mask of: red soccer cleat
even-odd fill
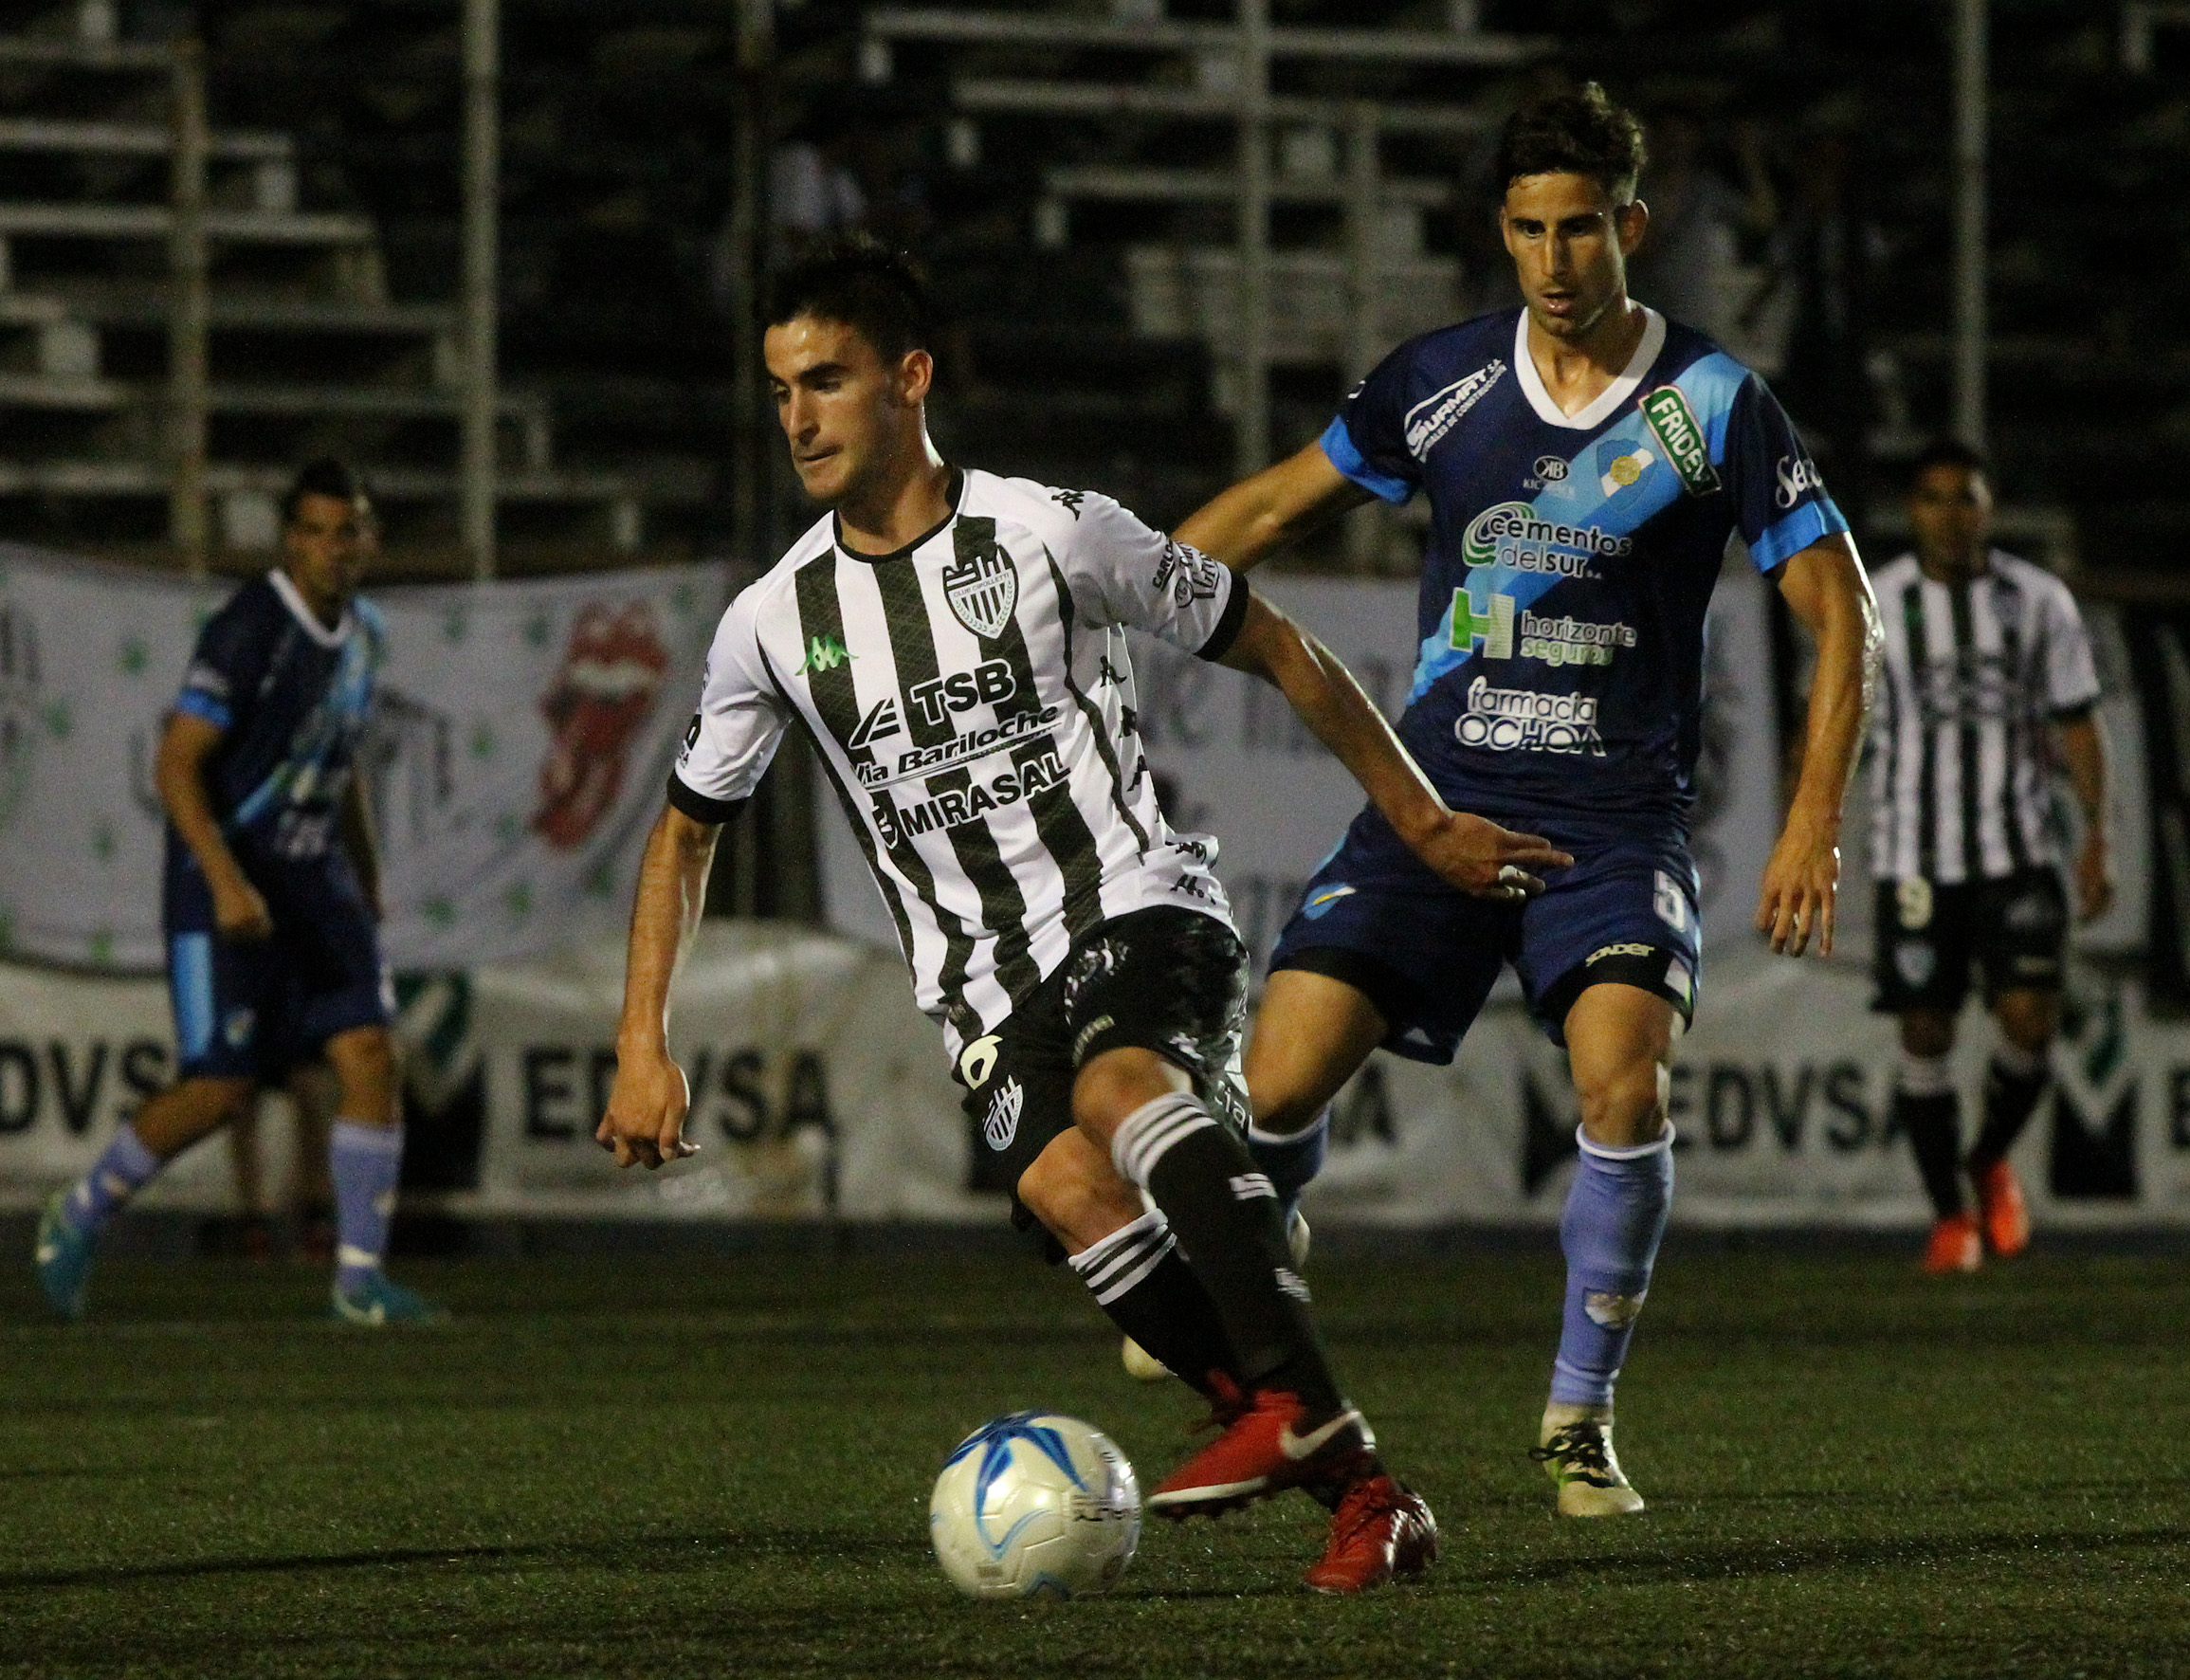
[[[2003,1258],[2020,1253],[2028,1245],[2031,1229],[2028,1209],[2018,1178],[2004,1158],[1972,1176],[1979,1201],[1979,1218],[1985,1241],[1995,1255]]]
[[[1348,1488],[1332,1517],[1329,1542],[1323,1557],[1304,1575],[1304,1583],[1322,1594],[1355,1595],[1397,1578],[1422,1573],[1439,1555],[1438,1532],[1433,1515],[1421,1498],[1384,1473],[1360,1479]]]
[[[1983,1246],[1976,1216],[1963,1213],[1936,1221],[1922,1263],[1924,1271],[1933,1274],[1976,1271],[1982,1263]]]
[[[1295,1395],[1279,1391],[1259,1391],[1250,1404],[1229,1420],[1222,1433],[1167,1477],[1147,1500],[1148,1510],[1177,1520],[1202,1512],[1213,1516],[1305,1483],[1329,1479],[1343,1460],[1373,1446],[1375,1441],[1359,1411],[1350,1408],[1315,1419]]]

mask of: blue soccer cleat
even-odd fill
[[[331,1289],[331,1316],[348,1324],[374,1326],[400,1323],[429,1323],[447,1319],[447,1312],[389,1278],[377,1269],[361,1281],[347,1287],[338,1277]]]
[[[55,1194],[45,1206],[36,1235],[35,1267],[40,1286],[55,1314],[72,1323],[82,1318],[95,1244],[93,1234],[71,1224],[64,1211],[67,1192]]]

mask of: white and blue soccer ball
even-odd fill
[[[943,1570],[964,1594],[978,1598],[1068,1598],[1104,1593],[1117,1580],[1137,1549],[1141,1502],[1133,1468],[1108,1437],[1081,1420],[1050,1414],[1021,1412],[995,1419],[971,1434],[953,1451],[935,1486],[930,1507],[931,1539]]]

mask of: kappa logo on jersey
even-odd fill
[[[1599,526],[1577,527],[1542,518],[1529,503],[1508,501],[1487,509],[1471,520],[1463,536],[1463,560],[1470,568],[1500,564],[1511,570],[1571,577],[1595,578],[1599,575],[1590,562],[1593,557],[1619,557],[1633,553],[1633,539],[1606,531]]]
[[[1151,587],[1159,595],[1169,589],[1177,606],[1181,609],[1189,608],[1195,599],[1213,599],[1218,592],[1220,579],[1218,564],[1189,545],[1167,539],[1163,556],[1151,581]]]
[[[1416,404],[1404,417],[1404,432],[1408,450],[1418,460],[1426,460],[1428,452],[1495,386],[1508,369],[1502,358],[1494,358],[1491,362]]]
[[[1075,489],[1056,488],[1051,490],[1051,499],[1065,508],[1077,520],[1081,516],[1080,510],[1086,500],[1086,492]]]
[[[841,638],[835,635],[816,635],[811,639],[805,657],[794,674],[831,671],[853,658]]]
[[[983,1124],[984,1139],[993,1150],[1000,1152],[1008,1148],[1014,1138],[1024,1104],[1024,1087],[1013,1076],[998,1090],[990,1103]]]
[[[1776,466],[1775,503],[1782,510],[1792,509],[1806,490],[1824,491],[1822,477],[1814,462],[1805,457],[1782,456]]]
[[[888,794],[870,799],[870,810],[877,829],[885,846],[893,850],[920,834],[954,829],[979,821],[990,812],[1013,805],[1065,780],[1068,774],[1053,746],[1013,769],[961,789],[952,788],[901,807]]]
[[[1699,497],[1721,489],[1721,480],[1711,463],[1706,435],[1687,399],[1677,387],[1669,385],[1656,389],[1640,399],[1639,408],[1649,427],[1663,446],[1687,493]]]
[[[1463,745],[1502,752],[1514,750],[1605,756],[1597,723],[1597,701],[1582,694],[1546,694],[1532,690],[1493,688],[1480,676],[1468,689],[1469,710],[1454,721],[1454,735]]]
[[[964,627],[983,640],[995,640],[1010,621],[1018,598],[1017,572],[1000,548],[993,543],[966,544],[957,563],[946,567],[940,575],[945,596],[954,614]]]

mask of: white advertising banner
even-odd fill
[[[661,808],[661,791],[727,587],[722,568],[694,567],[475,585],[392,588],[368,592],[386,618],[389,650],[364,767],[382,838],[389,958],[400,969],[453,967],[531,954],[621,928],[644,835]],[[163,823],[151,774],[157,739],[199,628],[234,584],[192,583],[0,544],[0,951],[75,965],[148,971],[160,965],[159,898]]]
[[[916,1012],[897,956],[859,942],[779,924],[706,923],[679,978],[672,1044],[692,1084],[690,1132],[703,1153],[662,1173],[617,1172],[591,1137],[611,1087],[622,977],[621,944],[605,940],[543,960],[490,966],[473,976],[471,1029],[485,1062],[487,1115],[477,1191],[443,1198],[447,1210],[526,1217],[995,1221],[1001,1200],[969,1189],[983,1148],[962,1116],[936,1028]],[[1927,1218],[1907,1143],[1889,1124],[1895,1042],[1889,1022],[1871,1013],[1861,956],[1793,962],[1753,953],[1716,965],[1706,1011],[1680,1047],[1670,1103],[1678,1133],[1678,1224],[1921,1228]],[[1493,1003],[1448,1069],[1378,1056],[1337,1102],[1330,1162],[1307,1199],[1312,1218],[1393,1226],[1554,1224],[1569,1177],[1576,1112],[1563,1058],[1512,1004]],[[2059,1078],[2016,1153],[2040,1226],[2190,1226],[2190,1024],[2152,1018],[2135,987],[2078,969],[2055,1061]],[[171,1075],[172,1039],[160,983],[0,965],[0,1206],[23,1208],[86,1169],[120,1120]],[[209,1144],[158,1181],[154,1205],[228,1207],[226,1152]],[[1970,1131],[1992,1030],[1972,1020],[1957,1060]]]
[[[1259,972],[1309,879],[1364,802],[1359,787],[1268,685],[1137,634],[1133,642],[1138,723],[1174,827],[1217,837],[1218,869]],[[1694,826],[1707,949],[1746,944],[1757,887],[1776,834],[1779,765],[1766,585],[1743,557],[1735,556],[1721,577],[1709,619],[1708,703]],[[1416,589],[1413,583],[1257,575],[1255,586],[1334,649],[1385,713],[1396,719],[1404,708],[1417,653],[1414,638]],[[895,933],[833,794],[818,794],[825,903],[832,927],[894,949]]]

